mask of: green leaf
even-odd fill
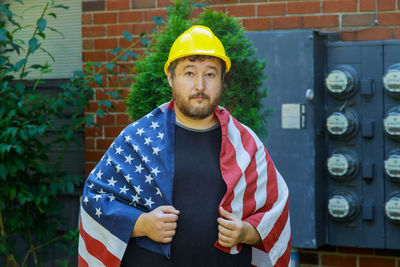
[[[37,20],[37,26],[39,30],[40,33],[42,33],[45,29],[47,25],[47,20],[43,18],[41,18]]]
[[[7,178],[8,172],[7,168],[2,164],[0,162],[0,178],[4,180]]]
[[[158,26],[163,25],[164,21],[164,17],[162,16],[153,16],[152,19],[154,22],[155,26]]]
[[[57,18],[57,15],[54,13],[52,12],[47,15],[54,17],[55,18]],[[53,0],[53,4],[54,2],[54,0]]]
[[[7,32],[6,29],[2,28],[0,30],[0,41],[6,41],[8,40],[7,36]]]
[[[131,42],[133,39],[133,37],[131,33],[127,31],[124,30],[123,33],[123,35],[126,40]]]
[[[138,55],[132,51],[130,50],[129,50],[125,52],[125,55],[132,58],[133,59],[137,58]]]
[[[51,27],[47,27],[48,29],[59,34],[64,38],[65,38],[64,34],[56,29]]]
[[[99,74],[95,75],[94,74],[94,78],[93,76],[95,82],[100,86],[102,86],[103,80],[103,76]]]
[[[14,65],[15,72],[16,71],[18,72],[27,61],[26,59],[23,59],[19,61]]]
[[[123,48],[118,48],[110,50],[110,54],[115,55],[123,50]]]
[[[61,5],[58,5],[54,6],[54,8],[58,8],[69,9],[69,7],[67,6]]]
[[[30,53],[33,53],[39,48],[40,44],[39,45],[38,40],[37,38],[33,38],[29,40],[29,43]]]
[[[96,112],[98,116],[102,118],[104,114],[104,111],[102,109],[98,109]]]
[[[12,188],[11,188],[9,192],[10,198],[12,200],[15,198],[16,194],[16,188],[14,187]]]
[[[114,68],[115,64],[110,62],[106,64],[106,67],[109,72],[112,72]]]

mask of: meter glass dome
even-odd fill
[[[393,69],[389,69],[388,71],[383,78],[383,82],[385,89],[389,91],[391,93],[400,93],[400,68],[397,68]]]
[[[385,160],[384,165],[385,171],[388,176],[397,180],[400,179],[400,155],[398,154],[392,154]]]
[[[329,132],[333,135],[342,135],[346,133],[348,129],[349,125],[349,122],[345,115],[341,113],[337,112],[331,114],[327,119],[326,125]]]
[[[384,126],[385,130],[389,135],[396,136],[400,136],[400,113],[396,112],[390,112],[384,119]]]
[[[330,215],[335,218],[344,218],[348,217],[350,210],[350,204],[348,200],[343,196],[339,195],[336,195],[329,199],[328,206],[328,210]]]
[[[392,197],[386,202],[385,207],[385,213],[387,217],[393,221],[398,222],[400,222],[400,197],[396,196],[395,196],[393,197]]]
[[[327,164],[328,170],[331,175],[336,176],[340,176],[338,177],[345,176],[349,171],[349,163],[344,155],[340,154],[334,154],[328,159]]]
[[[333,93],[344,93],[349,86],[350,88],[351,79],[351,75],[349,78],[343,71],[339,70],[334,70],[330,72],[325,80],[325,83],[328,90]]]

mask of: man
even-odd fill
[[[262,143],[252,131],[233,118],[225,109],[218,107],[225,73],[229,71],[231,64],[220,41],[209,28],[202,26],[193,26],[176,39],[172,47],[164,69],[171,87],[173,100],[159,107],[141,119],[124,129],[89,176],[85,185],[81,211],[81,229],[79,245],[79,266],[272,266],[288,266],[290,255],[290,226],[288,210],[288,191],[285,183],[275,168]]]

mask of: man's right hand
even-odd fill
[[[160,206],[150,212],[141,214],[138,218],[135,225],[132,233],[132,237],[138,237],[145,236],[157,242],[163,243],[167,243],[171,242],[176,230],[179,211],[172,206]]]

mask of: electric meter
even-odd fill
[[[400,139],[400,107],[395,107],[391,109],[390,109],[385,117],[383,121],[385,131],[389,136],[394,138],[396,139]]]
[[[328,211],[332,219],[337,220],[348,221],[352,219],[357,215],[359,208],[359,202],[357,198],[353,193],[347,192],[341,192],[333,195],[328,201]]]
[[[388,218],[392,221],[395,222],[400,223],[400,192],[395,194],[394,193],[391,197],[390,196],[386,202],[385,207],[385,213]]]
[[[348,110],[344,111],[346,112],[334,112],[329,116],[328,117],[326,121],[326,126],[328,131],[332,136],[339,137],[348,137],[353,135],[356,133],[359,124],[357,115],[352,111]]]
[[[357,73],[354,68],[348,65],[339,65],[328,74],[325,80],[325,85],[331,95],[338,98],[342,98],[350,96],[354,94],[358,86],[358,77]]]
[[[395,150],[391,152],[390,152],[388,156],[385,160],[384,162],[384,166],[385,172],[390,179],[394,182],[400,182],[400,152],[399,150]]]
[[[383,78],[383,83],[384,87],[390,95],[394,96],[395,97],[400,97],[400,65],[399,63],[393,65],[389,67]]]
[[[339,179],[343,179],[350,178],[354,177],[358,170],[359,163],[358,159],[354,153],[346,152],[333,152],[331,156],[328,158],[327,163],[327,168],[330,175],[334,178]]]

